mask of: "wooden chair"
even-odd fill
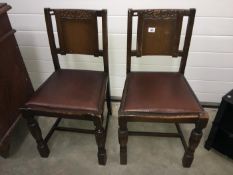
[[[185,69],[191,38],[195,15],[195,9],[185,10],[137,10],[129,9],[128,14],[127,48],[127,75],[119,112],[119,132],[118,132],[120,147],[120,164],[127,164],[127,145],[128,135],[140,135],[170,137],[180,137],[185,150],[183,158],[183,167],[190,167],[194,157],[194,152],[202,136],[202,129],[206,127],[208,120],[208,115],[203,109],[195,95],[184,76]],[[131,72],[131,57],[134,56],[140,57],[146,55],[168,55],[174,57],[181,57],[179,72]],[[175,123],[178,133],[141,132],[133,131],[128,131],[127,126],[127,122],[152,122]],[[195,124],[195,128],[192,130],[188,146],[185,141],[179,123],[191,123]],[[136,50],[132,50],[132,21],[133,17],[138,17],[137,36],[137,41]],[[184,16],[188,16],[188,20],[183,49],[179,51],[179,46],[183,20]]]
[[[49,153],[49,149],[47,143],[55,130],[78,132],[82,133],[95,134],[96,141],[98,146],[98,158],[99,164],[104,165],[106,164],[106,156],[105,143],[109,117],[111,115],[110,92],[109,78],[108,57],[108,46],[107,23],[107,10],[87,10],[65,9],[52,9],[46,8],[44,11],[48,35],[55,71],[38,89],[31,98],[22,108],[23,116],[27,121],[29,130],[36,141],[38,150],[42,157],[48,157]],[[67,54],[80,54],[93,55],[97,57],[102,56],[104,65],[104,71],[77,70],[65,69],[61,69],[58,58],[58,54],[64,55]],[[69,119],[88,120],[93,122],[95,126],[95,130],[62,127],[58,125],[62,118]],[[37,121],[34,118],[35,115],[40,116],[46,116],[58,118],[47,135],[43,140],[40,128]],[[98,28],[97,19],[99,16],[102,20],[102,33],[103,49],[99,50]],[[56,47],[52,22],[52,15],[55,16],[59,41],[59,48]],[[108,111],[106,119],[106,124],[105,129],[103,126],[104,116],[103,112],[104,110],[105,98],[107,101],[107,105]]]

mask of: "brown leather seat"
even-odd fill
[[[121,107],[119,113],[121,115],[128,115],[140,112],[141,113],[152,114],[180,114],[178,113],[197,114],[204,111],[203,110],[196,98],[192,90],[186,80],[183,74],[178,73],[166,72],[130,72],[127,76]]]
[[[26,103],[26,107],[31,108],[34,110],[38,110],[43,111],[43,110],[50,111],[55,111],[64,112],[68,111],[74,113],[80,114],[81,110],[85,114],[89,112],[96,115],[101,115],[103,111],[103,107],[104,105],[106,88],[107,80],[107,74],[103,72],[96,71],[78,70],[74,70],[62,69],[53,73],[49,79],[41,86],[30,100]]]

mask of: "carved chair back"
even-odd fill
[[[104,71],[108,73],[108,46],[107,23],[107,10],[90,10],[68,9],[53,9],[45,8],[44,10],[47,29],[51,52],[55,69],[56,70],[60,69],[60,66],[58,58],[58,54],[64,55],[67,54],[80,54],[93,55],[96,57],[103,56],[104,67]],[[99,49],[98,24],[98,17],[102,18],[102,36],[103,50]],[[52,15],[54,14],[56,23],[58,39],[60,48],[57,48],[56,46],[52,21]]]
[[[128,20],[127,43],[127,73],[131,72],[131,57],[134,56],[140,57],[144,55],[168,55],[174,57],[181,56],[181,61],[179,71],[180,73],[184,74],[191,39],[194,21],[196,9],[185,10],[163,9],[138,10],[129,9],[128,14]],[[136,46],[136,50],[132,50],[132,25],[133,17],[138,17],[137,36]],[[184,16],[188,16],[188,20],[185,37],[183,49],[179,51],[179,45],[180,45],[182,25]]]

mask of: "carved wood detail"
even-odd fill
[[[56,9],[58,10],[54,10],[54,13],[56,17],[57,15],[62,19],[91,19],[95,18],[97,14],[96,15],[96,11],[90,10],[83,10],[67,9]]]

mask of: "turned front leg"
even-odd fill
[[[128,136],[127,121],[126,121],[123,119],[119,118],[119,123],[118,136],[120,147],[120,164],[127,164],[127,148]]]
[[[43,157],[48,157],[50,152],[46,142],[43,140],[41,130],[39,126],[37,121],[34,119],[33,115],[30,115],[26,113],[26,115],[24,112],[23,117],[26,119],[29,130],[32,136],[33,136],[37,143],[37,148],[42,158]]]
[[[99,118],[94,121],[94,123],[96,128],[95,129],[95,134],[96,142],[98,147],[98,151],[97,155],[98,157],[98,161],[100,165],[105,165],[107,160],[107,156],[105,146],[105,142],[106,138],[105,137],[105,133],[104,129],[102,125],[102,121],[101,118]]]
[[[194,157],[194,153],[196,149],[199,144],[203,134],[202,131],[206,126],[208,121],[208,116],[204,119],[206,120],[199,120],[195,125],[195,127],[192,131],[189,140],[189,144],[187,149],[184,154],[182,162],[183,162],[183,167],[190,167],[193,161]]]

